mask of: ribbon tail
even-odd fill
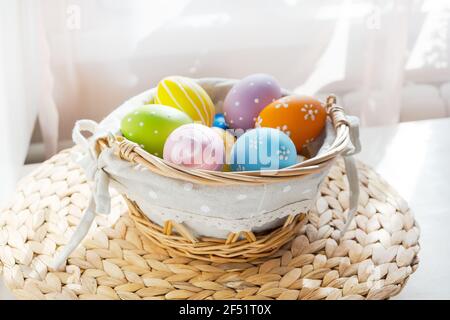
[[[95,200],[95,206],[96,204],[95,210],[97,213],[104,214],[109,214],[111,209],[111,198],[109,192],[109,179],[106,173],[101,169],[96,173],[95,182],[96,180],[95,186],[95,190],[94,194]]]
[[[350,156],[344,156],[344,160],[347,178],[349,183],[349,210],[347,216],[346,223],[344,227],[341,232],[341,239],[345,233],[348,229],[354,217],[358,207],[359,193],[360,193],[359,186],[359,181],[358,177],[357,170],[354,158]]]
[[[71,238],[68,244],[64,247],[62,251],[57,254],[51,266],[55,269],[59,269],[69,256],[78,246],[87,234],[93,222],[95,217],[95,213],[94,209],[95,205],[93,199],[91,199],[90,203],[80,223]]]

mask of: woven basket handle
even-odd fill
[[[346,116],[344,109],[340,106],[336,105],[336,98],[333,94],[327,97],[326,107],[327,111],[332,120],[335,129],[343,125],[347,126],[349,130],[349,134],[350,142],[348,148],[342,154],[344,161],[349,187],[349,208],[346,223],[344,227],[341,231],[341,236],[342,238],[348,229],[354,217],[358,207],[359,195],[360,194],[358,172],[353,155],[359,153],[361,150],[361,144],[359,138],[359,118],[352,116]]]
[[[343,107],[336,105],[337,98],[333,95],[329,95],[327,98],[326,103],[326,110],[332,121],[334,127],[336,130],[339,126],[344,125],[349,126],[349,123]]]

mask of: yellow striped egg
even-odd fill
[[[155,103],[173,107],[178,109],[184,112],[191,117],[194,121],[198,121],[205,125],[211,127],[215,113],[215,108],[211,99],[203,88],[191,79],[179,76],[171,76],[163,79],[158,83],[155,99]]]

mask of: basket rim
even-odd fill
[[[325,108],[327,113],[327,117],[331,119],[332,124],[336,134],[335,138],[328,150],[322,154],[311,158],[291,166],[277,170],[245,171],[224,172],[185,168],[179,165],[171,163],[147,152],[138,145],[122,136],[110,134],[109,136],[101,137],[96,140],[96,152],[98,156],[106,148],[113,148],[116,155],[121,159],[132,163],[141,164],[153,172],[171,178],[180,179],[189,182],[214,185],[229,184],[261,184],[281,182],[302,176],[321,172],[330,166],[337,156],[348,150],[350,139],[350,132],[349,125],[344,110],[341,106],[336,105],[336,98],[333,94],[326,98]]]

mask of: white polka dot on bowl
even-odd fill
[[[149,197],[153,199],[157,199],[158,197],[157,193],[152,190],[151,189],[148,193]]]
[[[244,194],[240,194],[235,198],[240,201],[242,200],[245,200],[247,197],[248,196]]]
[[[283,188],[283,192],[286,193],[292,190],[292,188],[289,184],[288,186],[286,186]]]
[[[200,208],[202,212],[206,213],[210,212],[210,208],[208,206],[204,205],[202,206],[200,207],[202,208]]]
[[[193,184],[191,183],[185,183],[183,187],[185,191],[191,191],[193,188]]]

